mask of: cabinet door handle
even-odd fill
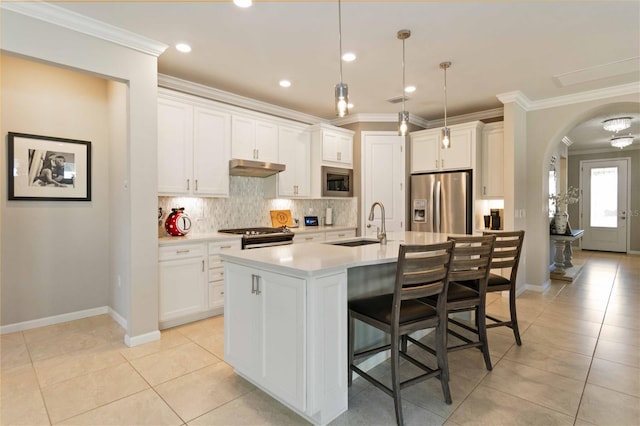
[[[195,179],[195,191],[198,191],[198,179]]]
[[[253,274],[251,275],[252,281],[252,294],[260,295],[259,285],[259,282],[260,276]]]
[[[483,186],[483,195],[486,195],[486,186]]]
[[[438,161],[436,158],[435,163],[435,167],[437,170],[438,166]]]
[[[233,246],[229,245],[224,245],[226,246],[220,246],[221,251],[222,250],[225,249],[229,249]]]
[[[337,160],[340,161],[341,161],[341,152],[337,152]]]
[[[187,179],[187,190],[191,189],[190,188],[190,179]]]
[[[206,271],[205,270],[205,262],[206,261],[202,260],[202,272]]]
[[[444,168],[444,159],[441,159],[441,168]]]
[[[190,251],[190,249],[180,249],[182,250],[178,250],[177,249],[176,254],[180,254],[189,253]]]

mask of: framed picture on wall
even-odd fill
[[[91,201],[91,142],[61,138],[9,132],[8,137],[8,200],[55,201]]]

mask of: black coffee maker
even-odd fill
[[[502,229],[502,227],[500,209],[490,209],[491,225],[491,230],[498,230]]]

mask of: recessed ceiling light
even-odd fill
[[[415,92],[416,88],[415,86],[408,86],[405,88],[405,92],[407,93],[411,93]]]
[[[281,80],[279,83],[280,86],[286,88],[291,86],[291,82],[288,80]]]
[[[233,3],[237,6],[243,8],[247,8],[251,6],[252,4],[252,0],[233,0]]]
[[[192,51],[191,46],[185,43],[179,43],[175,46],[177,50],[184,53],[188,53]]]
[[[354,61],[356,58],[356,57],[355,53],[349,52],[348,52],[344,54],[343,55],[342,57],[343,61],[348,62]]]

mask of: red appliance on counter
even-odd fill
[[[168,234],[174,236],[183,236],[187,234],[191,229],[192,224],[190,219],[188,215],[184,212],[184,207],[179,208],[172,208],[172,212],[170,213],[165,221],[165,228]]]

